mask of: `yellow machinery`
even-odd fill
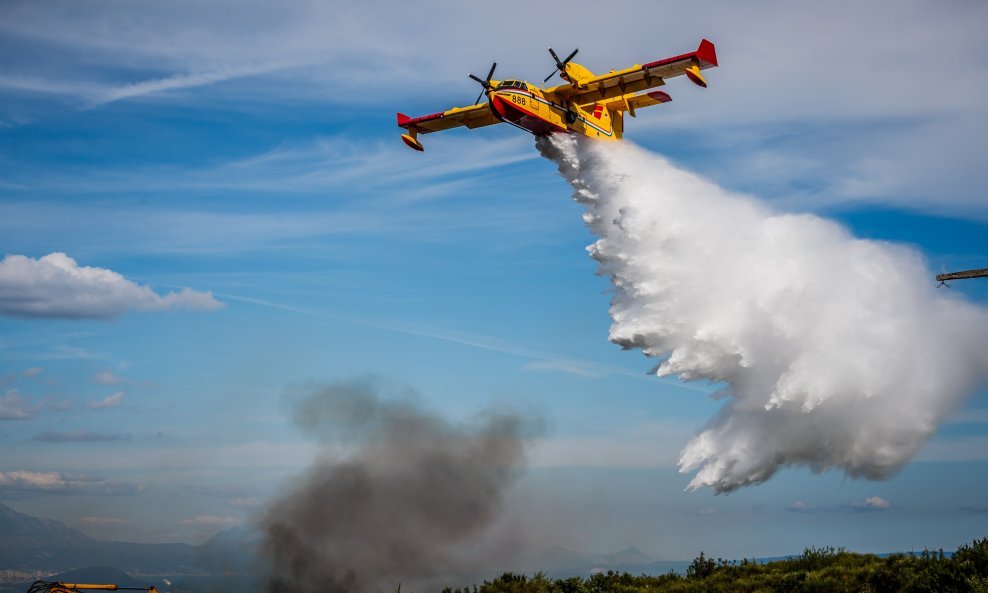
[[[78,593],[95,590],[100,591],[144,591],[148,593],[157,593],[157,589],[153,586],[143,587],[119,587],[114,584],[86,584],[76,583],[54,582],[39,580],[33,583],[28,589],[28,593]]]

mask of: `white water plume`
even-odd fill
[[[722,382],[725,405],[685,447],[678,462],[681,472],[697,472],[687,488],[712,487],[718,494],[767,480],[782,466],[804,465],[819,473],[836,467],[852,477],[885,478],[904,466],[935,431],[944,417],[988,376],[988,312],[950,291],[934,288],[933,275],[920,254],[904,246],[855,238],[841,225],[814,215],[779,213],[753,198],[731,193],[630,143],[604,143],[559,136],[538,141],[540,150],[559,165],[560,172],[574,187],[574,198],[586,207],[585,221],[599,239],[587,249],[613,284],[611,341],[627,349],[636,348],[659,360],[657,375]]]

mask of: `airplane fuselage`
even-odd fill
[[[585,110],[578,105],[557,103],[547,99],[540,88],[518,81],[505,81],[488,93],[488,100],[492,111],[499,120],[523,129],[537,136],[542,136],[559,132],[579,133],[593,138],[610,139],[619,139],[621,135],[621,115],[599,105],[592,111]]]

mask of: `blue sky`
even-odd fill
[[[584,249],[593,240],[554,165],[538,156],[532,138],[505,126],[425,136],[422,155],[399,142],[394,112],[417,115],[471,102],[479,89],[466,77],[498,61],[498,73],[539,81],[553,68],[544,47],[580,48],[581,63],[598,72],[690,51],[705,36],[717,44],[721,67],[710,71],[706,91],[677,80],[665,87],[675,100],[627,121],[627,138],[731,189],[750,193],[781,209],[815,212],[839,220],[860,236],[915,245],[937,272],[988,266],[988,175],[982,163],[988,129],[988,44],[981,29],[988,9],[976,3],[830,3],[805,6],[770,1],[746,5],[631,2],[606,7],[586,2],[486,6],[394,3],[238,2],[5,2],[0,16],[0,249],[34,259],[56,252],[154,290],[158,297],[128,293],[101,315],[0,315],[0,474],[0,500],[24,512],[57,518],[107,540],[200,542],[219,529],[243,523],[315,452],[285,417],[285,386],[372,374],[415,389],[429,406],[452,418],[468,418],[491,404],[546,418],[548,431],[532,450],[532,467],[518,489],[544,524],[544,542],[603,552],[632,544],[659,558],[692,558],[700,549],[725,557],[784,554],[817,544],[872,551],[956,546],[988,532],[988,393],[975,393],[899,475],[881,483],[786,469],[769,482],[725,496],[682,491],[690,479],[674,469],[679,449],[722,404],[705,396],[713,389],[645,375],[654,363],[607,342],[609,287]],[[981,304],[988,300],[988,283],[972,279],[949,288]],[[601,12],[606,35],[587,28],[584,14]]]

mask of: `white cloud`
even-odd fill
[[[228,501],[230,505],[241,507],[255,507],[260,505],[260,501],[255,497],[242,497],[240,498],[233,498]]]
[[[88,407],[95,410],[99,410],[111,408],[119,406],[126,397],[126,393],[123,390],[112,394],[101,399],[93,401],[88,404]]]
[[[796,500],[786,509],[789,511],[804,514],[844,512],[852,511],[859,512],[880,512],[897,508],[897,507],[887,500],[879,496],[872,496],[861,500],[854,500],[847,504],[823,506],[813,505],[809,504],[802,500]]]
[[[130,440],[131,436],[129,434],[119,433],[109,434],[97,433],[86,430],[78,430],[62,432],[48,431],[35,435],[34,439],[39,441],[48,442],[109,442]]]
[[[93,94],[90,98],[91,107],[115,101],[163,92],[200,87],[228,80],[265,74],[296,65],[289,63],[272,62],[263,64],[251,64],[239,66],[218,68],[208,71],[178,74],[157,79],[145,80],[114,87],[107,88]]]
[[[850,506],[855,509],[865,511],[881,511],[893,508],[893,505],[887,500],[878,496],[873,496],[867,498],[862,501],[852,501]]]
[[[95,383],[102,385],[114,385],[123,383],[124,379],[109,371],[102,371],[94,374],[91,380]]]
[[[584,377],[595,378],[599,378],[607,375],[608,373],[600,369],[600,365],[578,361],[556,360],[540,360],[527,363],[521,366],[521,370],[526,371],[547,372],[558,372],[571,374]]]
[[[0,396],[0,420],[10,420],[29,419],[34,417],[38,407],[32,405],[24,398],[20,394],[16,389],[10,389],[2,396]]]
[[[87,516],[79,519],[80,523],[87,525],[119,525],[129,522],[126,520],[118,517],[100,516]]]
[[[0,497],[9,497],[28,496],[34,493],[69,494],[117,495],[137,494],[142,493],[145,487],[141,484],[110,480],[102,478],[56,472],[38,472],[23,470],[16,470],[7,472],[0,472]]]
[[[208,292],[198,292],[187,288],[161,296],[145,285],[139,285],[108,269],[84,266],[80,267],[74,260],[63,253],[56,252],[37,259],[19,255],[7,255],[0,263],[0,315],[25,318],[106,319],[116,317],[130,310],[158,311],[176,308],[205,311],[215,310],[224,306]]]
[[[181,520],[179,524],[191,526],[231,527],[240,523],[240,520],[234,517],[224,517],[204,515],[200,515],[193,518],[185,519]]]

